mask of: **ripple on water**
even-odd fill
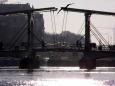
[[[0,86],[115,86],[115,79],[114,74],[115,76],[114,70],[115,70],[114,68],[110,69],[109,67],[109,69],[103,68],[97,68],[96,70],[88,71],[80,70],[76,67],[44,67],[40,69],[36,69],[33,71],[22,70],[14,68],[13,70],[13,68],[7,69],[5,68],[0,70]],[[111,69],[113,71],[110,71]],[[107,71],[108,69],[109,71]]]

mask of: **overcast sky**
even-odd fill
[[[69,3],[76,3],[74,4],[69,7],[84,9],[88,9],[99,10],[104,11],[115,12],[115,0],[9,0],[9,3],[29,3],[35,7],[35,8],[50,7],[56,7],[58,8],[66,6]],[[114,37],[113,36],[115,33],[113,32],[115,27],[115,17],[111,16],[94,15],[93,16],[92,14],[91,21],[97,28],[103,35],[108,41],[113,42]],[[68,15],[68,19],[67,23],[66,30],[76,33],[78,32],[81,26],[84,21],[84,15],[82,14],[77,13],[73,13],[69,12]],[[56,27],[57,27],[56,29],[59,34],[62,30],[62,23],[63,15],[64,15],[63,11],[61,12],[57,16],[57,12],[55,15],[56,19]],[[45,29],[46,27],[45,31],[50,32],[50,33],[53,32],[53,31],[51,27],[51,17],[50,13],[44,13],[45,23]]]

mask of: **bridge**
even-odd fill
[[[70,11],[73,12],[79,12],[84,14],[85,18],[85,44],[83,45],[80,44],[80,47],[79,44],[70,45],[70,44],[60,46],[52,45],[48,45],[43,43],[45,42],[40,42],[42,43],[41,45],[43,46],[39,47],[33,47],[33,37],[32,33],[33,35],[32,19],[31,20],[32,16],[32,13],[36,11],[55,11],[58,9],[53,7],[54,8],[48,8],[34,9],[19,11],[12,12],[0,13],[0,15],[6,15],[22,13],[26,14],[28,18],[28,38],[27,45],[28,47],[23,49],[15,48],[17,49],[7,50],[0,50],[0,55],[1,57],[6,56],[12,56],[17,57],[18,55],[18,57],[22,54],[28,53],[46,52],[50,51],[57,52],[82,52],[84,53],[84,57],[82,58],[80,62],[80,66],[82,67],[82,66],[90,69],[95,68],[95,63],[94,65],[96,59],[105,58],[114,57],[115,55],[115,50],[111,50],[110,46],[109,45],[105,46],[95,46],[95,44],[93,43],[91,43],[90,38],[90,33],[91,31],[90,26],[91,22],[90,24],[90,18],[92,14],[105,15],[115,16],[115,13],[109,12],[98,11],[92,10],[77,9],[73,8],[62,7],[61,9],[68,12]],[[86,62],[86,64],[83,63]],[[27,54],[29,55],[31,54]],[[91,61],[91,65],[90,63]],[[93,61],[94,63],[92,63]]]
[[[30,50],[34,51],[35,53],[40,52],[51,52],[49,51],[58,52],[83,52],[85,56],[86,59],[87,57],[93,59],[97,59],[106,58],[113,57],[114,59],[115,54],[115,50],[112,50],[104,46],[103,46],[101,50],[96,47],[97,48],[93,48],[89,51],[86,51],[84,45],[83,45],[80,47],[79,47],[75,45],[69,45],[63,46],[65,45],[61,46],[48,45],[44,47],[35,47]],[[22,48],[24,49],[19,49],[5,50],[0,50],[0,56],[3,57],[10,56],[19,57],[19,56],[24,54],[28,52],[28,49]]]

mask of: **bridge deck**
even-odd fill
[[[43,48],[39,47],[37,48],[33,48],[32,51],[37,52],[50,52],[48,51],[57,52],[82,52],[88,56],[88,57],[95,58],[102,58],[111,57],[115,57],[115,50],[96,50],[86,51],[82,48],[78,48],[74,47],[70,48],[64,47],[57,48],[53,47],[51,48],[47,47]],[[29,51],[26,49],[20,49],[18,50],[0,50],[0,56],[4,56],[13,55],[17,53],[19,54],[23,53],[27,53]]]

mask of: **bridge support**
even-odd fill
[[[79,65],[80,69],[86,69],[91,70],[92,69],[96,69],[96,59],[88,59],[87,57],[87,60],[85,56],[85,59],[81,59],[79,62]]]
[[[29,13],[27,14],[28,20],[28,41],[27,39],[28,47],[28,51],[30,48],[30,51],[33,45],[33,34],[32,36],[33,31],[32,20],[31,21],[32,17],[32,13],[27,12]]]
[[[90,45],[90,19],[91,13],[89,12],[85,12],[85,51],[90,51],[91,50]]]
[[[33,45],[33,26],[32,13],[30,12],[27,13],[28,21],[28,37],[27,41],[28,43],[27,52],[27,56],[24,56],[21,60],[19,66],[19,68],[24,69],[33,69],[41,67],[40,66],[39,62],[40,64],[39,59],[40,58],[36,57],[36,53],[33,49],[32,51]]]

